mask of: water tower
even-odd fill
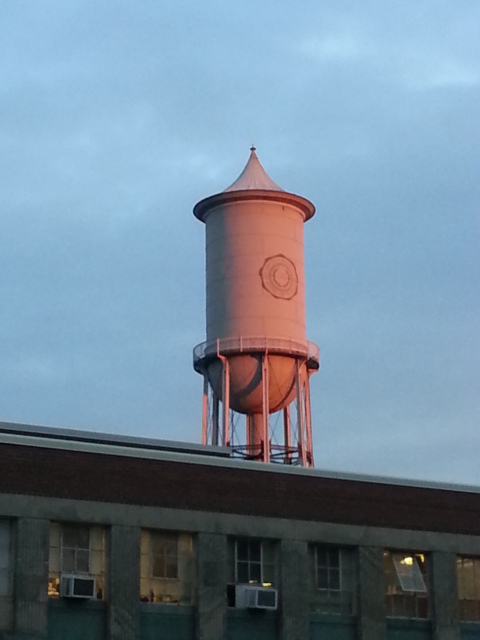
[[[199,201],[194,208],[194,214],[206,226],[206,341],[193,349],[194,369],[204,376],[203,415],[203,444],[231,446],[233,456],[263,461],[313,466],[313,458],[309,378],[319,367],[319,348],[306,340],[304,254],[304,223],[314,215],[315,207],[305,198],[284,191],[265,173],[252,146],[250,158],[238,179],[224,191]]]

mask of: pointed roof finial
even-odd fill
[[[253,143],[250,149],[251,153],[248,161],[244,169],[235,182],[223,192],[246,190],[256,190],[285,191],[275,183],[268,175],[263,168],[256,154],[256,148]]]

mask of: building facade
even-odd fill
[[[194,640],[311,640],[471,640],[480,639],[480,488],[439,485],[328,473],[314,469],[232,460],[228,449],[0,423],[0,639],[37,640]]]

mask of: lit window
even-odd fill
[[[321,613],[330,613],[350,615],[354,613],[355,602],[356,572],[355,553],[354,549],[336,547],[324,545],[316,545],[311,547],[311,555],[314,568],[314,580],[315,588],[312,594],[311,607],[313,611]]]
[[[274,548],[272,542],[255,539],[242,538],[235,540],[235,583],[254,584],[262,584],[270,586],[274,581]]]
[[[428,593],[425,555],[420,553],[408,552],[404,553],[384,551],[384,568],[386,591],[387,616],[394,617],[428,619]]]
[[[461,621],[480,621],[480,558],[457,557],[457,574],[459,605],[459,613]]]
[[[10,533],[11,529],[9,520],[0,520],[0,596],[7,596],[11,595],[12,588],[11,579],[11,546]]]
[[[141,539],[140,595],[142,602],[159,603],[179,603],[188,604],[192,603],[193,585],[193,550],[192,539],[190,535],[181,533],[146,530],[142,530]]]
[[[87,526],[63,525],[62,529],[61,548],[61,573],[74,574],[89,574],[90,568],[90,528]]]
[[[58,597],[60,592],[60,575],[68,575],[87,576],[95,579],[96,594],[98,599],[102,599],[104,595],[104,533],[103,528],[85,525],[63,524],[51,523],[50,528],[49,570],[48,595],[52,597]]]

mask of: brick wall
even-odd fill
[[[480,494],[449,490],[413,487],[251,470],[228,467],[228,460],[221,466],[195,464],[7,444],[0,444],[0,492],[93,501],[118,503],[285,518],[297,520],[315,521],[480,535]]]

